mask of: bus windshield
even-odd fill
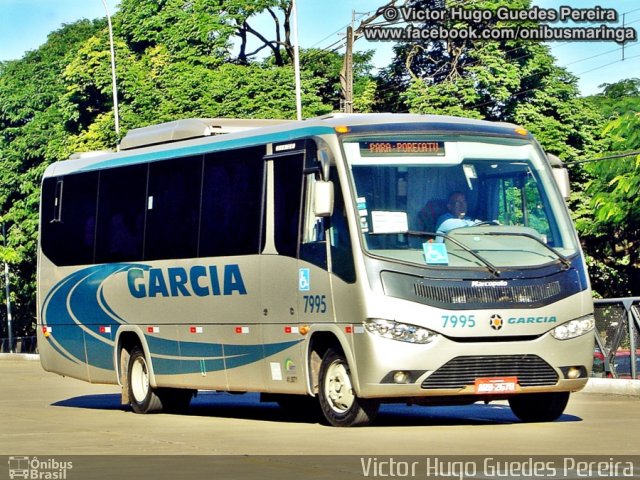
[[[343,146],[351,173],[364,246],[371,254],[395,260],[436,267],[481,268],[496,273],[505,268],[536,267],[553,263],[566,267],[569,263],[567,258],[577,253],[578,247],[563,200],[555,187],[551,170],[539,148],[527,139],[450,135],[386,134],[382,135],[352,136],[343,138]]]

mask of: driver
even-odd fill
[[[465,194],[459,191],[455,191],[450,194],[447,203],[447,211],[439,217],[436,223],[436,233],[445,234],[454,229],[459,228],[473,226],[479,222],[476,220],[467,218],[467,202]],[[442,237],[438,237],[438,241],[442,241]]]

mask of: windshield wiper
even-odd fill
[[[483,235],[502,236],[520,236],[532,239],[550,251],[561,261],[564,266],[565,270],[570,269],[572,265],[570,260],[565,256],[549,245],[541,239],[534,235],[528,233],[520,232],[483,232]]]
[[[450,241],[456,245],[460,247],[465,251],[469,253],[484,265],[494,277],[499,277],[501,273],[499,269],[486,259],[476,252],[461,242],[444,233],[431,232],[413,231],[407,231],[406,234],[410,236],[438,236]]]

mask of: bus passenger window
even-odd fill
[[[146,199],[147,165],[136,165],[125,168],[101,171],[100,177],[97,236],[96,249],[96,263],[103,263],[138,260],[142,258],[142,253]]]
[[[199,257],[206,257],[258,254],[262,235],[260,229],[263,212],[264,163],[263,159],[265,146],[259,146],[229,151],[217,152],[206,154],[204,163],[199,248]]]
[[[313,207],[316,179],[315,174],[310,174],[305,177],[304,212],[300,250],[300,259],[306,261],[327,270],[326,231],[328,221],[324,218],[316,217]]]
[[[200,210],[201,178],[202,174],[202,156],[191,157],[153,163],[150,165],[147,209],[145,259],[150,260],[178,258],[192,258],[197,256],[198,229]]]
[[[298,236],[299,231],[302,188],[303,155],[293,155],[280,158],[274,161],[274,180],[275,196],[274,200],[275,216],[274,235],[277,250],[279,254],[295,258],[297,257]]]
[[[338,176],[335,167],[331,167],[330,179],[334,185],[334,208],[332,216],[330,218],[330,225],[329,236],[331,249],[332,267],[332,272],[347,283],[355,283],[356,279],[354,261],[348,223],[345,210],[344,201]]]
[[[95,225],[98,173],[92,172],[68,175],[59,181],[54,178],[46,179],[43,185],[43,204],[49,204],[52,208],[42,210],[42,247],[46,256],[58,266],[89,264],[93,263],[95,235]]]

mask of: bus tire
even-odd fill
[[[544,422],[553,421],[559,418],[563,413],[567,405],[570,393],[568,392],[552,392],[550,393],[543,393],[523,394],[515,396],[509,399],[509,404],[513,413],[523,422]]]
[[[325,418],[330,425],[338,427],[361,426],[369,425],[374,419],[378,412],[379,404],[377,400],[358,398],[353,388],[349,366],[343,353],[329,348],[323,356],[319,371],[319,389],[318,396],[320,407]]]
[[[128,367],[128,385],[130,405],[135,413],[144,414],[158,412],[162,410],[162,403],[160,398],[150,384],[150,380],[149,369],[146,357],[143,350],[139,346],[135,346],[131,352]]]

